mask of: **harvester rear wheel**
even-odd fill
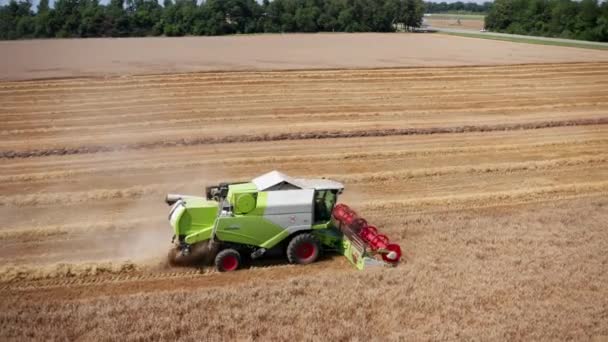
[[[293,264],[309,264],[317,260],[321,253],[321,245],[317,238],[312,234],[308,233],[304,233],[296,236],[289,242],[286,252],[288,261]]]
[[[240,254],[237,250],[233,249],[224,249],[218,253],[215,259],[215,265],[218,271],[223,272],[228,272],[237,270],[241,264],[241,258]]]

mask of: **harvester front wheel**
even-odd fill
[[[218,271],[223,272],[228,272],[237,270],[241,264],[241,258],[240,254],[237,250],[233,249],[224,249],[218,253],[215,259],[215,265]]]
[[[295,236],[289,243],[286,252],[288,261],[293,264],[309,264],[317,260],[321,253],[321,245],[318,239],[313,234],[305,233]]]

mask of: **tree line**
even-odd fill
[[[471,2],[464,2],[459,1],[451,3],[441,2],[442,3],[434,2],[425,2],[426,13],[437,13],[460,12],[480,13],[485,13],[489,11],[490,7],[492,6],[492,2],[485,2],[482,4]]]
[[[100,4],[99,0],[57,0],[51,8],[48,0],[42,0],[34,10],[31,0],[21,1],[13,0],[0,8],[0,39],[54,38],[73,37],[107,37],[213,35],[284,32],[390,32],[400,28],[415,28],[421,25],[424,12],[424,3],[420,0],[267,0],[260,4],[254,0],[208,0],[199,4],[196,0],[167,0],[161,5],[155,0],[112,0],[106,5]]]
[[[566,38],[608,42],[608,0],[601,3],[596,0],[583,0],[579,1],[567,0],[496,0],[485,19],[485,25],[488,30],[516,34]]]

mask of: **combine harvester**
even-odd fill
[[[344,187],[341,183],[324,179],[295,179],[277,171],[272,171],[254,179],[250,182],[238,183],[223,183],[206,189],[206,198],[201,197],[169,194],[165,200],[171,206],[169,221],[174,232],[173,247],[169,254],[169,262],[175,265],[186,265],[213,260],[218,271],[234,271],[240,267],[245,258],[257,259],[265,255],[281,253],[293,264],[308,264],[316,261],[323,251],[342,253],[359,269],[377,265],[394,266],[400,261],[402,253],[399,245],[390,242],[387,236],[379,233],[377,229],[344,204],[336,204],[338,195],[342,193]]]

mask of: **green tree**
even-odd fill
[[[81,2],[80,16],[81,16],[78,32],[78,37],[99,37],[106,36],[108,29],[106,25],[107,19],[102,7],[100,7],[98,0],[85,0]]]
[[[580,39],[589,40],[596,40],[595,31],[599,13],[599,6],[597,0],[581,0],[580,4],[580,8],[575,27],[577,32],[576,37]]]
[[[130,35],[131,30],[131,26],[130,19],[125,8],[124,0],[111,0],[109,5],[107,6],[105,14],[109,23],[108,28],[110,29],[104,34],[116,37],[125,37]]]
[[[424,6],[421,0],[404,0],[404,24],[406,28],[410,30],[417,27],[421,27],[424,10]]]
[[[55,34],[50,25],[50,9],[48,0],[40,0],[37,8],[37,12],[35,17],[34,30],[34,36],[40,38],[49,38],[54,36]]]
[[[158,35],[162,33],[162,31],[158,25],[162,17],[162,11],[163,9],[156,0],[127,0],[127,11],[131,24],[131,36],[143,36]]]
[[[320,13],[319,9],[316,7],[303,7],[297,9],[294,18],[295,24],[298,32],[317,32],[318,30],[317,23]]]
[[[9,39],[28,38],[33,36],[35,28],[35,23],[33,17],[33,13],[31,9],[32,4],[29,0],[27,1],[16,2],[15,0],[11,0],[8,4],[0,8],[0,37],[3,39]]]
[[[603,2],[601,6],[600,14],[597,20],[597,26],[595,29],[595,34],[599,41],[608,41],[608,2]]]
[[[0,39],[13,39],[35,37],[97,37],[112,36],[116,37],[162,35],[170,36],[193,35],[216,35],[240,33],[270,32],[365,31],[382,32],[393,31],[396,25],[402,23],[411,28],[421,25],[424,6],[421,0],[266,0],[261,4],[253,0],[208,0],[198,5],[196,0],[163,0],[163,7],[155,0],[112,0],[106,5],[100,4],[99,0],[56,0],[52,9],[48,0],[41,0],[35,13],[31,10],[32,2],[11,0],[8,4],[0,7]]]
[[[510,26],[513,21],[514,12],[513,9],[513,3],[509,0],[495,0],[494,5],[491,10],[485,18],[485,27],[490,30],[497,31],[506,30]]]

